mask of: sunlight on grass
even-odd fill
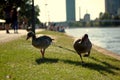
[[[73,48],[72,46],[73,44],[73,40],[72,38],[67,36],[62,33],[47,31],[43,31],[38,33],[39,34],[51,35],[52,36],[55,38],[55,42],[46,50],[45,56],[45,60],[43,61],[41,58],[40,50],[39,50],[35,48],[31,45],[31,40],[26,41],[25,38],[27,37],[25,36],[17,40],[12,41],[7,43],[4,43],[0,44],[0,79],[3,80],[47,80],[120,80],[120,61],[119,61],[115,59],[104,55],[100,53],[93,49],[92,48],[91,56],[88,58],[83,57],[83,60],[86,62],[82,66],[80,57],[76,53]]]

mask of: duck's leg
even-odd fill
[[[43,55],[43,49],[40,50],[40,51],[42,55],[42,60],[44,58]]]
[[[84,57],[88,57],[90,55],[90,51],[88,51],[88,54],[85,54]]]
[[[79,54],[81,59],[82,63],[84,63],[82,57],[81,53]]]
[[[44,59],[44,57],[45,49],[41,49],[42,59]]]
[[[42,55],[44,59],[45,50],[44,48],[43,50],[43,54]]]
[[[88,56],[90,56],[90,52],[92,51],[88,51]]]

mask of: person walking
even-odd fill
[[[11,9],[12,17],[12,26],[14,30],[14,33],[18,33],[18,13],[16,7],[13,7],[12,11]]]
[[[11,6],[7,1],[6,6],[4,9],[5,17],[5,22],[6,20],[5,25],[6,33],[11,33],[9,31],[11,20]]]

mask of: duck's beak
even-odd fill
[[[26,40],[28,40],[30,38],[27,36]]]

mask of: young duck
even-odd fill
[[[83,39],[80,39],[76,40],[73,46],[76,51],[78,54],[78,56],[79,54],[82,62],[83,63],[82,57],[81,54],[84,53],[88,52],[88,54],[83,55],[86,57],[90,55],[91,47],[92,49],[92,44],[88,37],[88,34],[86,34],[81,38]]]
[[[53,39],[48,36],[43,36],[36,38],[35,33],[31,31],[27,34],[27,36],[26,40],[28,40],[31,36],[32,38],[32,45],[37,48],[40,49],[41,55],[42,53],[42,58],[44,58],[44,56],[46,48],[48,48],[52,42],[52,40],[55,40]]]

